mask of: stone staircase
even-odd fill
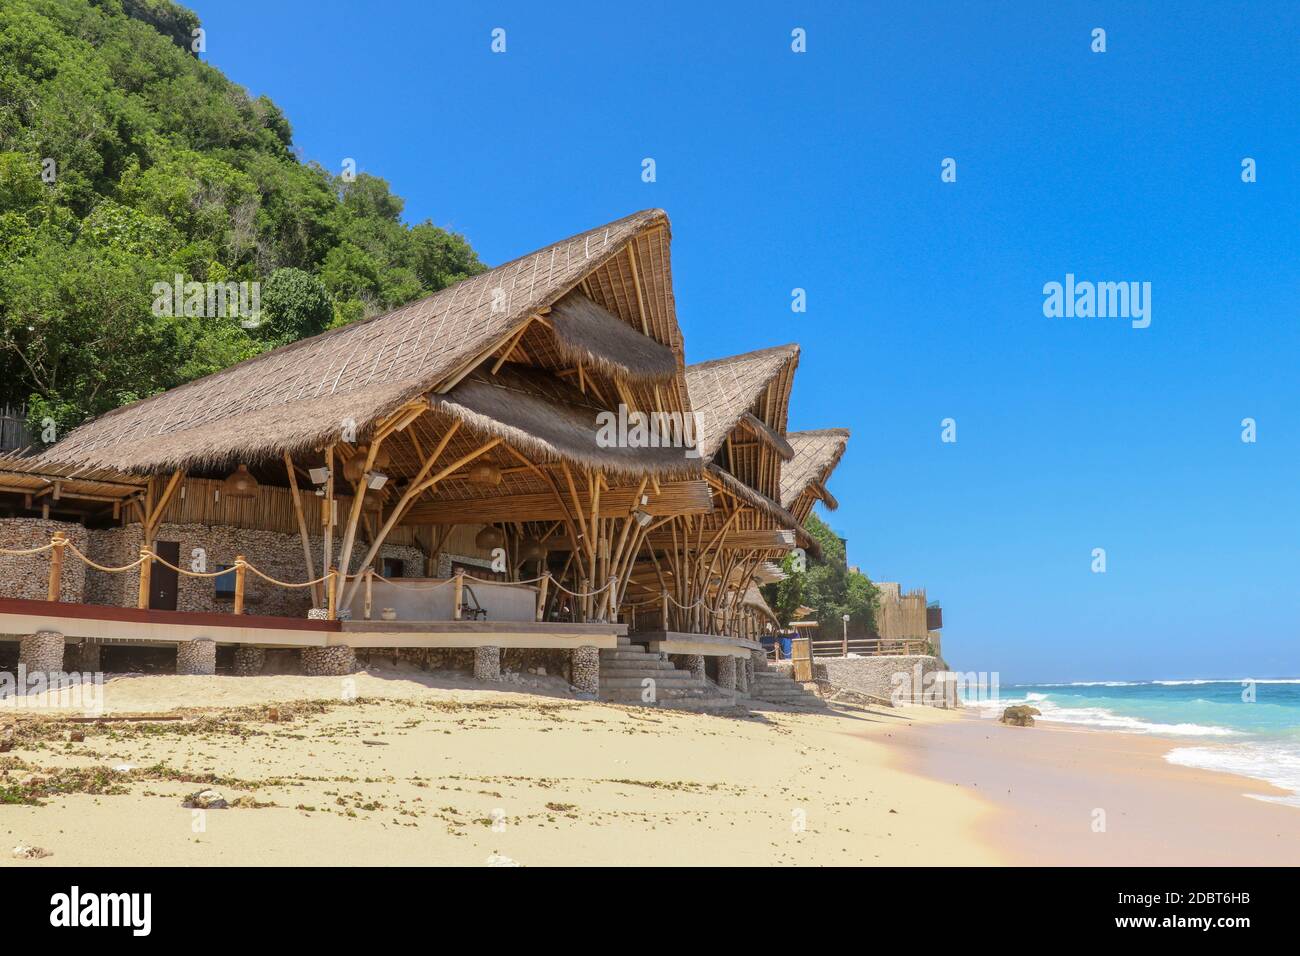
[[[755,668],[752,685],[749,689],[751,698],[784,705],[820,708],[826,706],[820,697],[808,689],[806,685],[794,680],[787,669],[775,669],[765,666],[761,668]]]
[[[631,705],[654,706],[693,710],[721,710],[737,707],[737,700],[707,680],[698,680],[688,671],[677,668],[672,662],[633,643],[625,636],[620,636],[617,647],[600,649],[600,700]],[[643,681],[647,678],[654,680],[655,704],[643,700]]]

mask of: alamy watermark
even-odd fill
[[[1044,316],[1051,318],[1067,317],[1093,318],[1129,318],[1134,329],[1145,329],[1151,324],[1151,283],[1131,281],[1076,281],[1074,273],[1067,273],[1064,282],[1049,281],[1043,286],[1044,302],[1042,307]]]
[[[16,672],[0,671],[0,708],[28,710],[51,708],[65,708],[78,709],[91,716],[102,714],[104,710],[104,673],[97,672],[29,671],[25,664],[19,663]]]
[[[626,404],[620,403],[617,413],[608,410],[599,412],[596,417],[597,432],[596,441],[600,448],[684,448],[686,458],[698,458],[700,454],[697,443],[700,432],[700,417],[698,413],[669,411],[645,412],[630,410]]]
[[[945,708],[954,708],[966,705],[995,704],[999,699],[1000,676],[998,672],[961,672],[942,670],[925,671],[919,662],[909,670],[899,670],[890,675],[891,684],[890,699],[894,707],[917,706],[931,706]]]
[[[251,329],[261,326],[260,281],[228,282],[186,282],[181,274],[177,274],[172,282],[156,282],[152,288],[153,301],[152,312],[156,317],[238,318],[242,328]]]

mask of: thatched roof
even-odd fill
[[[557,351],[573,364],[583,363],[631,381],[666,382],[678,372],[678,359],[672,350],[633,328],[579,292],[575,291],[556,302],[548,316],[554,336]]]
[[[793,458],[783,465],[781,476],[781,501],[784,507],[798,515],[800,511],[805,511],[801,520],[806,519],[813,498],[823,496],[814,494],[804,502],[799,501],[816,484],[824,484],[843,456],[850,436],[848,429],[833,428],[787,433],[785,437],[795,452]],[[835,499],[823,500],[833,510]],[[799,507],[806,502],[807,508]]]
[[[772,519],[779,528],[794,531],[801,547],[818,558],[821,554],[820,547],[814,538],[804,528],[802,522],[778,503],[752,488],[729,473],[713,464],[706,465],[706,476],[716,480],[723,489]]]
[[[686,368],[686,381],[692,408],[696,415],[700,451],[707,459],[714,456],[728,435],[748,412],[752,412],[776,434],[784,433],[790,386],[799,355],[799,345],[789,344],[695,364]]]
[[[146,479],[108,469],[86,469],[71,465],[58,465],[43,462],[33,456],[0,453],[0,492],[35,493],[51,490],[57,484],[63,493],[73,497],[84,495],[107,498],[125,498],[144,490]]]
[[[659,477],[686,478],[700,476],[701,461],[685,457],[685,448],[644,448],[601,447],[597,440],[597,415],[604,410],[572,386],[546,372],[523,366],[506,364],[494,375],[479,369],[445,395],[433,397],[433,409],[464,422],[467,427],[489,437],[501,437],[537,462],[570,461],[615,473],[636,476],[649,473]]]
[[[220,468],[313,449],[336,439],[344,422],[355,422],[360,437],[385,416],[424,393],[447,390],[513,336],[530,326],[531,318],[579,286],[599,305],[679,356],[682,350],[671,286],[669,219],[662,210],[646,210],[556,243],[388,313],[285,346],[194,382],[114,411],[76,429],[42,456],[44,461],[143,472]],[[685,409],[684,386],[666,390],[666,404]],[[614,364],[613,348],[597,351]]]

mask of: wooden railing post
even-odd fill
[[[372,616],[372,606],[373,568],[368,568],[363,572],[365,576],[364,585],[364,603],[363,616],[365,620],[370,620]]]
[[[550,578],[550,572],[548,571],[543,574],[537,596],[536,617],[537,622],[543,621],[544,617],[548,593],[548,589]]]
[[[327,620],[337,620],[338,577],[338,568],[331,568],[328,573]]]
[[[61,598],[61,583],[64,549],[66,539],[62,531],[56,531],[51,540],[52,545],[50,571],[47,598],[50,602],[58,602]]]
[[[246,561],[244,555],[237,555],[235,561],[235,582],[234,605],[234,614],[239,615],[244,614],[247,575],[246,568]]]
[[[140,567],[138,602],[138,609],[148,609],[150,602],[152,551],[147,547],[142,547],[140,553],[142,560]]]
[[[581,596],[575,600],[575,604],[580,610],[581,618],[583,622],[589,620],[591,615],[590,613],[591,599],[589,595],[589,581],[585,578],[581,578],[579,584],[579,591]]]
[[[669,615],[669,597],[666,590],[661,593],[661,602],[662,624],[663,630],[666,632],[670,630]]]
[[[462,609],[464,585],[464,570],[457,571],[454,579],[453,598],[453,620],[461,620],[462,616]]]

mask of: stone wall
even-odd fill
[[[204,548],[206,568],[209,573],[224,565],[233,565],[238,554],[269,576],[288,582],[299,582],[308,579],[299,535],[222,526],[161,524],[155,540],[179,542],[181,567],[191,568],[195,549]],[[246,614],[304,618],[311,605],[310,589],[288,589],[275,586],[251,572],[246,576],[245,609]],[[99,563],[119,568],[137,559],[143,538],[138,524],[124,527],[90,532],[90,557]],[[86,603],[134,607],[138,599],[139,571],[114,574],[91,571],[86,586]],[[233,611],[233,597],[217,597],[215,579],[181,576],[178,583],[177,610],[220,613]],[[417,547],[388,546],[381,549],[380,557],[405,561],[404,576],[421,577],[424,557]],[[360,541],[353,551],[353,570],[364,555]],[[312,542],[314,557],[318,563],[323,543],[319,538]]]
[[[920,699],[925,690],[926,675],[944,671],[943,663],[936,657],[921,655],[884,656],[836,658],[817,657],[814,661],[814,678],[829,682],[833,687],[893,700],[897,688],[905,700]],[[789,661],[770,662],[770,669],[788,673],[792,666]]]
[[[48,593],[51,553],[47,551],[36,555],[22,556],[0,555],[0,597],[34,600],[47,600]],[[71,543],[85,553],[87,549],[87,531],[80,524],[35,518],[0,518],[0,547],[15,550],[29,549],[47,544],[56,531],[62,531]],[[60,600],[67,602],[83,602],[86,586],[86,565],[66,550],[61,575]]]

